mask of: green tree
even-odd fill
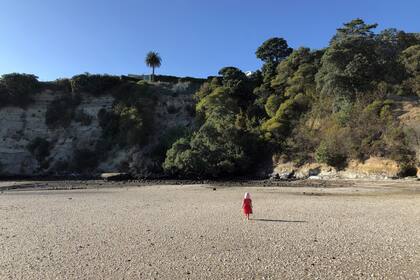
[[[356,18],[349,22],[343,24],[343,27],[337,29],[337,34],[333,37],[332,41],[336,41],[344,39],[348,39],[350,37],[373,37],[374,35],[372,29],[374,29],[379,25],[375,23],[373,24],[366,24],[362,19],[358,18]]]
[[[164,170],[171,175],[178,175],[190,177],[217,177],[231,175],[239,175],[245,173],[255,162],[255,155],[258,150],[257,139],[233,125],[235,117],[232,113],[228,115],[213,117],[207,120],[203,126],[189,138],[182,138],[177,141],[167,153],[166,159],[163,165]]]
[[[294,125],[298,122],[300,115],[308,109],[308,97],[307,97],[301,93],[296,96],[296,97],[288,99],[280,105],[274,116],[270,119],[262,124],[261,128],[264,134],[265,139],[274,141],[275,144],[282,144],[291,131]]]
[[[401,60],[405,68],[408,75],[408,79],[404,81],[404,86],[410,90],[414,94],[420,95],[420,44],[416,45],[413,45],[402,52],[401,56]]]
[[[255,54],[256,54],[257,58],[261,59],[264,63],[262,68],[262,72],[264,83],[268,83],[274,77],[276,73],[276,68],[278,64],[292,53],[293,49],[289,47],[286,40],[282,38],[270,38],[264,42],[257,50]]]
[[[311,51],[306,48],[299,48],[279,64],[277,68],[277,75],[271,80],[271,86],[274,91],[267,100],[265,104],[265,109],[270,118],[262,124],[261,129],[265,139],[271,141],[277,146],[281,146],[286,140],[295,125],[299,122],[299,118],[310,108],[311,101],[315,98],[315,75],[319,68],[319,62],[323,52],[321,51]]]
[[[147,54],[145,61],[145,62],[147,66],[152,68],[152,81],[154,81],[155,69],[161,66],[161,62],[162,60],[160,56],[157,52],[151,51]]]
[[[256,54],[257,57],[266,63],[272,62],[273,63],[278,63],[289,55],[291,54],[293,49],[289,47],[286,40],[282,38],[271,38],[267,40],[257,49]]]
[[[408,73],[412,75],[418,75],[420,72],[420,44],[416,45],[414,45],[410,47],[403,51],[401,58],[404,65]]]
[[[252,92],[254,85],[254,79],[248,79],[244,73],[235,67],[226,67],[219,70],[220,77],[205,83],[195,95],[198,100],[196,107],[197,114],[200,116],[199,129],[190,136],[182,138],[175,142],[168,151],[163,167],[168,174],[192,177],[215,177],[242,174],[250,170],[260,153],[258,136],[252,128],[253,127],[248,110],[253,103],[255,98]]]
[[[321,67],[317,74],[316,78],[318,91],[322,94],[326,94],[332,96],[339,96],[351,99],[361,95],[371,89],[381,76],[382,70],[382,60],[377,50],[380,43],[374,38],[372,29],[376,27],[376,24],[365,24],[361,19],[357,19],[345,24],[343,28],[339,28],[330,45],[323,55],[321,62]]]
[[[420,37],[414,33],[407,33],[401,30],[398,30],[394,28],[389,28],[380,32],[379,36],[378,34],[378,39],[382,42],[387,43],[391,50],[396,53],[404,50],[411,46],[418,44],[420,44]]]

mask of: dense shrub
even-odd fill
[[[54,82],[56,89],[66,92],[71,92],[72,90],[71,80],[69,79],[58,79],[54,81]]]
[[[85,74],[78,75],[73,77],[70,82],[72,91],[76,93],[80,93],[84,92],[86,93],[90,93],[94,95],[100,95],[105,94],[112,89],[117,86],[121,84],[121,80],[118,76],[102,75],[85,73]]]
[[[155,75],[154,81],[159,82],[176,83],[178,83],[179,79],[180,78],[175,76],[161,75]]]
[[[151,152],[151,156],[161,164],[159,164],[160,166],[163,162],[165,158],[166,153],[178,139],[185,137],[187,137],[190,133],[188,129],[182,126],[177,126],[170,128],[161,135],[158,140],[157,144],[153,147]]]
[[[193,83],[202,84],[205,82],[206,82],[207,79],[198,78],[190,77],[181,77],[180,79],[179,77],[179,82],[189,82]]]
[[[347,140],[352,144],[350,157],[362,160],[364,160],[371,156],[391,157],[392,152],[398,146],[404,150],[405,141],[402,141],[405,136],[402,130],[399,136],[392,130],[396,129],[399,130],[400,126],[393,112],[392,106],[394,105],[389,101],[374,100],[372,103],[364,104],[364,102],[354,104],[352,110],[347,127],[352,131]],[[395,142],[390,139],[395,139],[395,136],[400,138]]]
[[[47,168],[48,168],[48,163],[46,160],[47,157],[49,157],[51,148],[51,143],[43,138],[38,137],[34,139],[28,144],[27,148],[34,157],[39,163],[42,169]]]
[[[179,108],[178,108],[173,105],[169,105],[167,108],[167,112],[170,114],[175,114],[179,112]]]
[[[189,104],[185,105],[184,109],[188,114],[189,116],[194,117],[196,112],[195,111],[195,107]]]
[[[323,141],[316,150],[315,153],[315,158],[319,163],[323,163],[336,167],[344,167],[346,164],[347,157],[346,153],[342,148],[340,143],[336,141]]]
[[[73,158],[71,164],[71,169],[74,171],[81,173],[86,173],[91,172],[98,166],[101,155],[98,155],[98,153],[94,151],[87,149],[76,149],[74,152]]]
[[[414,95],[420,96],[420,44],[417,44],[410,47],[403,51],[401,55],[401,60],[406,70],[407,74],[407,79],[403,83],[403,88],[410,92]]]
[[[279,143],[289,135],[293,127],[297,122],[301,114],[307,110],[308,105],[309,101],[307,97],[302,94],[300,94],[295,97],[288,99],[280,105],[274,116],[262,125],[262,130],[266,139],[272,141]]]
[[[1,76],[0,81],[0,107],[7,106],[12,106],[25,107],[33,101],[33,95],[39,92],[41,87],[37,77],[35,75],[25,74],[13,73],[11,74],[6,74]]]
[[[136,107],[120,106],[122,107],[117,106],[115,110],[119,117],[119,131],[120,135],[125,135],[124,139],[128,145],[142,145],[147,143],[147,138],[151,131],[149,130],[151,127],[147,121],[147,116],[143,116],[141,109]]]
[[[81,102],[81,96],[77,94],[66,94],[54,100],[48,104],[47,108],[45,121],[48,127],[52,129],[63,127],[65,128],[68,127],[75,117],[75,112],[77,107]]]
[[[253,139],[251,135],[248,135],[232,125],[226,125],[230,122],[223,123],[223,120],[213,120],[207,122],[195,133],[189,138],[182,138],[175,142],[172,147],[167,153],[166,159],[163,165],[165,171],[169,174],[190,177],[198,177],[202,178],[209,177],[216,177],[238,175],[243,175],[249,168],[255,164],[255,160],[259,149],[257,139]]]
[[[117,101],[127,105],[146,104],[146,103],[155,102],[157,99],[152,87],[150,86],[148,82],[144,81],[140,81],[136,83],[128,82],[122,83],[112,89],[110,92],[117,100]]]
[[[70,79],[64,78],[60,79],[58,79],[54,81],[46,81],[40,82],[41,88],[44,90],[50,90],[56,92],[64,93],[68,93],[72,91],[71,86]]]
[[[77,112],[76,110],[74,117],[74,121],[75,121],[79,123],[84,126],[89,126],[92,122],[93,117],[90,115],[86,113],[82,110],[78,110]]]
[[[143,81],[142,77],[134,76],[129,76],[123,75],[120,77],[123,82],[132,82],[137,83],[135,82]]]
[[[138,80],[140,81],[136,81],[136,84],[144,88],[145,86],[146,88],[149,84],[149,82],[144,80]]]
[[[52,165],[49,171],[52,172],[56,173],[54,174],[59,174],[68,175],[72,170],[69,162],[65,160],[59,160],[54,162],[53,167]]]
[[[121,84],[113,89],[111,93],[117,99],[111,111],[107,111],[102,108],[98,113],[99,123],[102,129],[102,138],[97,146],[97,150],[106,151],[111,147],[115,145],[124,146],[141,146],[147,144],[150,136],[153,134],[154,114],[154,108],[156,101],[156,97],[149,87],[148,83],[144,82],[134,83],[130,82]]]
[[[314,158],[314,153],[316,149],[319,145],[321,140],[319,132],[311,127],[312,121],[309,116],[305,117],[302,117],[299,122],[294,128],[291,133],[289,137],[287,137],[285,141],[281,151],[283,156],[289,161],[291,161],[299,165],[301,165],[307,162],[311,162]]]
[[[189,77],[181,77],[166,75],[155,75],[154,80],[156,82],[161,82],[174,84],[184,82],[189,82],[193,84],[199,84],[199,85],[203,84],[206,80],[206,79],[197,78]]]
[[[103,108],[98,111],[98,115],[97,115],[100,127],[101,127],[104,133],[111,133],[117,131],[118,125],[118,120],[113,111],[107,111],[107,110]]]

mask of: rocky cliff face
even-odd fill
[[[16,107],[6,107],[0,108],[0,175],[33,175],[56,174],[69,174],[68,163],[72,161],[76,150],[85,149],[93,151],[102,134],[102,129],[99,123],[98,114],[101,109],[108,111],[112,109],[115,99],[112,95],[93,96],[88,94],[82,94],[81,102],[75,110],[75,115],[83,115],[89,122],[82,122],[75,119],[66,127],[50,128],[46,123],[46,113],[49,104],[61,94],[52,90],[44,90],[43,92],[34,96],[34,102],[24,109]],[[162,83],[153,85],[155,91],[156,101],[153,111],[153,117],[156,129],[149,136],[149,144],[141,147],[112,147],[107,156],[95,169],[94,173],[113,171],[126,171],[130,169],[140,172],[148,173],[148,167],[153,162],[148,153],[165,132],[174,127],[189,127],[193,125],[193,116],[190,109],[194,107],[194,102],[189,82],[173,84],[166,84]],[[40,162],[36,154],[29,147],[35,139],[41,139],[48,144],[48,154],[44,162]],[[161,88],[162,94],[158,95]]]
[[[47,109],[47,105],[56,98],[56,93],[49,91],[45,91],[35,97],[35,102],[26,109],[14,107],[8,107],[0,109],[0,160],[2,168],[2,173],[13,175],[33,175],[39,173],[39,163],[31,153],[28,148],[30,142],[38,137],[52,143],[49,160],[51,166],[61,161],[69,161],[73,155],[72,152],[79,147],[90,147],[97,141],[101,134],[101,130],[98,124],[97,115],[98,111],[102,108],[108,109],[112,106],[113,98],[109,96],[95,97],[85,96],[77,109],[88,115],[93,119],[89,125],[82,125],[73,121],[68,128],[49,129],[45,121],[45,117]]]

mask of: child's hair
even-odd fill
[[[251,199],[250,193],[246,192],[244,196],[244,199]]]

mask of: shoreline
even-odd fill
[[[313,191],[326,190],[334,191],[335,190],[346,190],[351,193],[358,192],[361,194],[368,192],[374,194],[376,190],[390,192],[397,192],[413,194],[420,194],[420,180],[415,178],[405,179],[384,179],[380,180],[366,179],[311,179],[289,180],[203,180],[168,180],[131,180],[111,181],[94,179],[88,180],[55,180],[46,178],[42,180],[0,180],[0,193],[15,191],[55,191],[78,190],[107,189],[134,188],[160,186],[197,186],[205,188],[212,188],[214,191],[218,189],[243,187],[262,188],[282,188],[296,190],[302,190],[307,189],[311,191],[303,194],[316,194]]]

